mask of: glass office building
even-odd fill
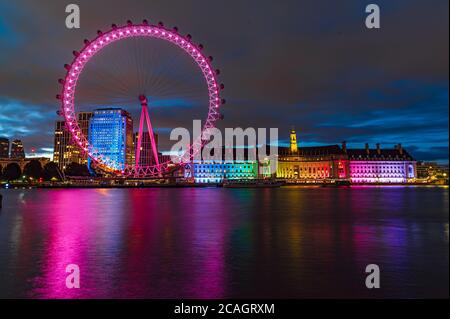
[[[129,113],[121,108],[106,108],[95,110],[89,124],[89,142],[92,147],[92,152],[94,156],[101,156],[104,162],[107,166],[116,170],[123,170],[125,166],[133,164],[133,122]],[[89,167],[93,160],[89,159]]]

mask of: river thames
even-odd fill
[[[449,189],[445,187],[334,187],[290,187],[259,189],[188,188],[104,189],[21,189],[0,191],[4,198],[0,216],[0,297],[7,298],[413,298],[449,297]],[[369,264],[378,264],[381,274],[381,288],[369,290],[365,285],[365,267]],[[67,264],[79,264],[81,288],[66,289]]]

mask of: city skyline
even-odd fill
[[[281,143],[289,143],[288,135],[283,128],[296,126],[301,146],[322,145],[347,141],[349,147],[360,147],[366,142],[391,147],[400,142],[419,160],[448,162],[448,2],[438,0],[432,7],[416,1],[379,2],[380,7],[389,14],[383,15],[382,29],[370,31],[364,28],[364,4],[344,4],[326,3],[328,10],[319,10],[323,4],[288,2],[271,10],[274,16],[267,18],[265,14],[271,6],[270,2],[262,1],[258,5],[230,3],[225,7],[217,3],[213,5],[223,13],[216,19],[200,15],[196,9],[206,3],[191,4],[177,3],[183,10],[173,11],[168,5],[161,3],[143,4],[135,1],[133,10],[112,5],[106,14],[99,15],[101,2],[78,1],[83,15],[81,30],[64,29],[64,4],[41,3],[38,10],[36,4],[26,1],[18,1],[1,5],[1,11],[6,14],[0,25],[1,43],[3,54],[0,60],[3,72],[0,76],[0,136],[23,140],[28,155],[32,146],[36,155],[51,156],[53,149],[53,130],[58,103],[53,99],[59,88],[55,80],[64,75],[63,63],[70,62],[72,50],[78,49],[84,38],[92,38],[98,28],[107,28],[112,23],[125,24],[124,15],[137,22],[145,18],[165,21],[167,25],[178,25],[182,33],[192,32],[194,39],[208,44],[205,50],[214,56],[223,72],[220,79],[226,84],[223,126],[231,127],[279,127]],[[46,50],[42,56],[30,55],[37,46]],[[47,26],[48,33],[34,31],[36,24]],[[343,46],[342,41],[348,38],[355,40]],[[313,18],[313,12],[320,12],[320,18]],[[41,14],[35,17],[31,14],[37,9]],[[393,45],[400,40],[403,46]],[[405,36],[406,25],[409,29]]]

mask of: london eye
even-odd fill
[[[220,108],[225,102],[220,95],[223,85],[218,82],[219,70],[212,67],[213,57],[205,55],[203,45],[194,43],[190,34],[181,35],[176,27],[167,29],[162,22],[155,25],[145,20],[138,25],[129,21],[123,27],[113,24],[107,32],[98,31],[94,40],[84,40],[84,45],[80,51],[73,51],[73,62],[65,65],[66,73],[65,78],[59,80],[62,92],[56,96],[60,101],[61,113],[75,145],[88,156],[90,162],[103,170],[118,176],[142,178],[161,176],[177,165],[190,161],[206,142],[204,137],[210,129],[215,128],[217,121],[222,118]],[[139,112],[139,127],[133,153],[133,160],[122,163],[91,142],[79,123],[77,115],[80,111],[96,107],[115,106],[130,107]],[[164,115],[173,119],[178,116],[185,121],[202,117],[202,134],[193,137],[182,153],[176,155],[178,159],[177,164],[171,159],[159,156],[155,140],[155,123],[159,122],[161,127],[170,127],[174,123],[163,119]],[[151,145],[152,161],[144,163],[140,160],[143,135],[148,135]]]

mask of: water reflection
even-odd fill
[[[4,206],[0,215],[0,275],[3,279],[0,288],[0,297],[65,298],[167,298],[278,297],[292,298],[315,297],[448,297],[448,188],[372,187],[330,188],[298,188],[274,189],[107,189],[15,190],[3,191]],[[364,287],[365,265],[377,263],[382,269],[382,290],[370,291]],[[81,289],[66,289],[67,264],[78,264],[81,271]]]

